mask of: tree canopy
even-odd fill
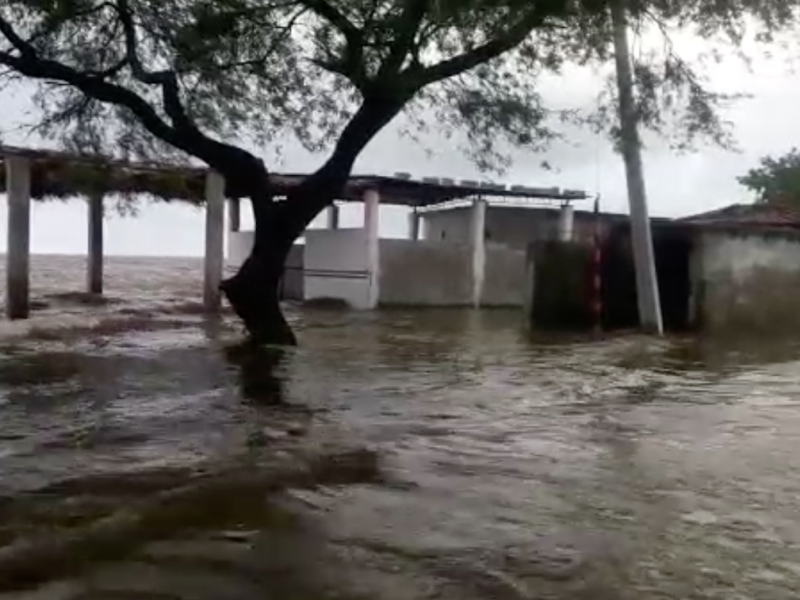
[[[782,202],[787,200],[796,203],[800,202],[800,152],[797,148],[793,148],[784,155],[775,157],[769,156],[762,157],[758,166],[750,170],[744,175],[738,178],[738,182],[756,195],[757,201],[767,203],[773,203]]]
[[[130,156],[169,155],[180,151],[207,161],[217,142],[235,147],[277,145],[288,132],[310,150],[331,148],[366,97],[401,99],[413,128],[435,127],[440,134],[462,133],[468,143],[464,149],[483,166],[502,165],[510,147],[543,148],[565,120],[591,123],[614,133],[614,93],[605,94],[598,113],[545,105],[540,92],[539,75],[559,72],[565,64],[603,64],[612,52],[606,0],[9,0],[0,6],[0,64],[7,66],[6,78],[32,78],[39,83],[36,101],[43,114],[38,130],[72,148],[103,150]],[[753,18],[764,33],[783,25],[793,14],[792,0],[735,0],[717,3],[705,0],[638,0],[630,5],[632,31],[642,33],[656,31],[666,36],[663,48],[635,54],[637,97],[642,124],[670,136],[682,148],[703,137],[727,145],[730,135],[716,108],[730,98],[713,93],[695,67],[684,61],[669,41],[670,28],[692,27],[705,37],[722,33],[736,41]]]

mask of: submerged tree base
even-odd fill
[[[236,313],[242,320],[248,332],[251,343],[259,345],[296,346],[297,340],[295,335],[282,312],[278,294],[281,269],[272,268],[275,261],[265,261],[254,253],[245,262],[236,275],[223,281],[220,287]]]

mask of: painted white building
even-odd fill
[[[491,230],[495,212],[510,210],[489,204],[491,199],[513,199],[519,202],[555,203],[557,207],[557,234],[562,240],[572,236],[573,211],[570,202],[586,198],[582,192],[567,191],[463,182],[459,186],[451,180],[412,180],[406,176],[392,177],[353,177],[343,193],[342,202],[363,202],[365,209],[362,227],[345,228],[339,227],[339,205],[328,208],[327,228],[306,230],[304,246],[298,247],[287,265],[287,288],[301,293],[304,300],[331,298],[344,300],[354,308],[372,309],[382,305],[435,306],[520,306],[524,303],[525,246],[492,239]],[[381,239],[379,233],[381,204],[410,206],[408,239]],[[235,202],[231,204],[231,229],[228,246],[229,262],[235,265],[244,261],[252,246],[253,232],[238,231],[238,210]],[[464,207],[445,210],[454,200],[466,203]],[[445,227],[447,219],[454,219],[452,227]],[[302,273],[302,282],[297,281],[298,273]]]

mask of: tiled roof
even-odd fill
[[[680,222],[702,225],[741,226],[796,228],[800,229],[800,208],[786,203],[774,204],[759,203],[755,204],[735,204],[719,209],[679,219]]]

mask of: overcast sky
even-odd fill
[[[663,216],[684,215],[752,199],[735,179],[756,164],[761,155],[781,153],[800,143],[800,117],[796,108],[800,99],[800,78],[789,72],[783,61],[757,61],[750,71],[735,60],[713,68],[713,83],[717,89],[750,93],[753,98],[742,100],[726,114],[734,123],[736,136],[743,151],[734,154],[706,147],[690,155],[676,155],[658,145],[650,145],[644,156],[651,215]],[[503,178],[503,183],[578,189],[601,194],[603,210],[627,212],[623,162],[603,139],[587,133],[577,132],[572,144],[558,144],[542,155],[518,153],[510,170]],[[106,224],[108,254],[145,255],[201,255],[203,247],[203,213],[181,205],[144,205],[136,219],[110,215]],[[463,179],[481,179],[474,166],[443,140],[429,139],[425,149],[400,136],[392,125],[375,139],[357,163],[356,173],[387,174],[405,170],[416,177],[435,176]],[[82,253],[86,246],[86,206],[78,201],[35,204],[32,216],[32,250],[37,253]],[[36,140],[24,139],[15,131],[30,103],[29,90],[19,89],[0,96],[0,131],[6,144],[41,146]],[[547,94],[555,98],[567,98],[587,106],[593,103],[599,88],[590,73],[576,71],[548,84]],[[271,165],[274,170],[298,172],[312,170],[324,158],[287,147],[283,164]],[[403,208],[382,210],[382,234],[393,237],[404,236],[407,224]],[[347,208],[342,215],[343,226],[359,224],[361,217],[358,207]],[[5,248],[5,198],[0,195],[0,248]],[[558,169],[553,172],[543,171],[539,165],[545,159]],[[244,213],[245,227],[251,222],[248,210]]]

